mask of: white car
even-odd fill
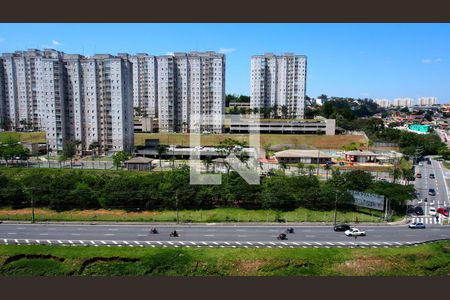
[[[351,228],[350,230],[346,230],[345,233],[346,236],[364,236],[366,235],[365,231],[361,231],[357,228]]]
[[[436,209],[434,207],[430,207],[429,210],[430,217],[431,216],[436,216]]]
[[[418,165],[420,166],[423,166],[423,163],[421,162],[420,161]]]

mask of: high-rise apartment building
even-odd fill
[[[1,56],[0,59],[0,130],[6,127],[5,111],[6,103],[5,105],[4,90],[4,82],[3,77],[4,79],[3,64],[3,60]]]
[[[394,101],[393,105],[396,107],[412,107],[413,105],[413,99],[411,98],[395,98]]]
[[[53,151],[61,151],[69,140],[79,141],[78,150],[87,150],[93,144],[98,144],[100,152],[108,150],[115,151],[131,151],[134,143],[132,89],[132,65],[126,57],[106,55],[96,55],[92,57],[86,57],[74,54],[67,54],[51,49],[46,49],[42,51],[36,50],[18,51],[12,54],[3,54],[0,81],[4,83],[0,93],[0,105],[3,99],[3,112],[7,129],[27,128],[45,131],[48,144]]]
[[[132,64],[133,76],[132,86],[133,94],[133,104],[135,108],[139,108],[142,115],[155,118],[158,117],[157,70],[157,60],[155,56],[150,55],[143,53],[139,53],[133,56],[129,56],[129,60]]]
[[[436,97],[421,97],[419,98],[418,99],[418,105],[421,106],[429,106],[436,105],[438,100],[438,98]]]
[[[198,116],[202,124],[198,124],[201,131],[206,131],[218,133],[222,132],[224,124],[223,117],[225,110],[225,55],[212,52],[192,52],[190,53],[176,53],[157,57],[158,97],[158,108],[159,130],[167,132],[189,132],[192,127],[191,121]]]
[[[387,108],[390,107],[390,101],[387,99],[375,99],[374,102],[379,106],[383,108]]]
[[[305,105],[306,87],[307,57],[303,55],[295,55],[291,53],[285,53],[284,55],[278,56],[271,53],[253,56],[251,59],[251,88],[250,101],[252,109],[258,109],[260,113],[264,113],[264,115],[269,116],[268,109],[271,109],[270,117],[279,114],[291,118],[303,118]],[[277,108],[275,112],[272,108]]]

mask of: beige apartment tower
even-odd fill
[[[269,53],[264,54],[251,57],[251,85],[250,100],[251,108],[258,111],[262,115],[266,117],[272,117],[276,115],[283,115],[287,118],[295,118],[300,119],[304,117],[304,111],[306,91],[307,58],[303,55],[296,55],[289,53],[279,56]]]

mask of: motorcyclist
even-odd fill
[[[151,233],[156,234],[158,232],[156,228],[157,227],[152,227],[150,231]]]
[[[176,230],[175,230],[170,234],[174,237],[178,237],[178,234]]]
[[[294,229],[292,227],[288,227],[290,228],[287,228],[286,232],[289,233],[294,233]]]
[[[285,233],[281,233],[280,235],[279,233],[278,239],[282,240],[286,239],[286,234]]]

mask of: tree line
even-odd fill
[[[285,176],[281,171],[272,176],[263,178],[260,185],[249,185],[234,171],[222,175],[222,185],[190,185],[189,180],[189,167],[183,166],[166,172],[135,173],[119,171],[69,170],[41,169],[18,169],[14,168],[0,169],[0,207],[11,207],[16,208],[29,207],[32,200],[35,207],[43,207],[60,211],[76,209],[121,209],[133,211],[142,210],[207,209],[222,207],[234,207],[250,209],[274,209],[288,211],[301,207],[318,210],[329,210],[334,208],[336,195],[339,194],[338,204],[339,209],[354,209],[351,197],[347,190],[369,191],[390,197],[392,208],[398,212],[404,212],[405,201],[414,198],[414,187],[382,182],[373,182],[370,173],[362,171],[354,171],[340,174],[336,171],[328,181],[324,182],[312,175]]]

